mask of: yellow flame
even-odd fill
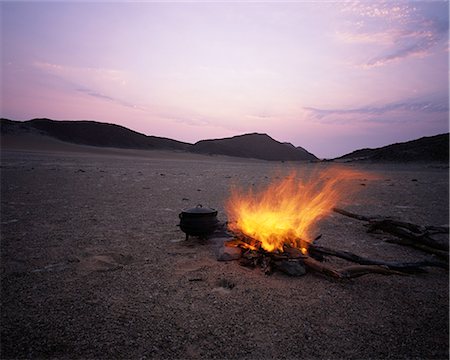
[[[251,189],[247,191],[236,188],[232,189],[231,196],[226,205],[229,221],[229,229],[236,233],[242,233],[261,242],[261,247],[267,251],[283,251],[284,244],[300,249],[303,254],[307,253],[308,244],[313,240],[312,232],[318,220],[330,213],[335,205],[346,195],[350,193],[348,185],[350,180],[361,177],[361,173],[346,169],[331,168],[318,172],[314,172],[309,176],[301,176],[295,172],[286,177],[272,183],[260,191],[254,193]]]

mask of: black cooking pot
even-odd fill
[[[186,233],[186,238],[187,240],[189,235],[202,237],[206,237],[214,232],[218,224],[217,215],[217,210],[210,208],[204,207],[200,204],[195,207],[196,208],[185,209],[179,214],[180,222],[180,227],[183,232]]]

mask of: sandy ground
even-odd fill
[[[231,183],[257,186],[270,182],[276,171],[283,174],[293,168],[307,171],[313,164],[278,163],[163,152],[110,151],[81,147],[76,151],[56,146],[35,151],[12,146],[2,151],[1,180],[1,358],[101,358],[228,359],[239,358],[316,359],[447,359],[449,328],[448,272],[430,268],[427,274],[407,276],[369,275],[346,281],[334,281],[313,272],[295,279],[279,273],[267,277],[258,269],[251,270],[233,262],[217,262],[213,240],[203,243],[193,239],[187,242],[177,226],[181,209],[201,203],[218,209],[220,221],[226,220],[224,205]],[[378,175],[376,180],[359,179],[352,185],[360,190],[351,202],[339,206],[365,215],[391,215],[423,225],[448,225],[448,168],[423,165],[346,165]],[[320,244],[383,260],[412,261],[432,258],[418,251],[383,242],[390,235],[366,233],[362,222],[334,214],[321,222],[317,231],[323,234]]]

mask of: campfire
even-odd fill
[[[323,171],[301,176],[294,172],[286,177],[281,177],[264,188],[256,190],[250,189],[233,188],[226,206],[229,219],[228,229],[233,235],[233,239],[227,242],[225,246],[243,249],[239,261],[242,266],[259,267],[268,275],[277,269],[294,276],[302,275],[311,270],[339,279],[356,277],[370,273],[376,273],[388,275],[412,272],[423,272],[422,266],[448,266],[442,262],[396,263],[367,259],[348,252],[333,250],[314,244],[320,237],[317,233],[319,221],[337,209],[336,205],[350,198],[356,188],[352,184],[352,180],[370,177],[366,174],[346,169],[331,168]],[[336,256],[359,264],[337,269],[323,262],[325,255]]]

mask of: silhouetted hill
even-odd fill
[[[419,139],[401,143],[397,143],[379,148],[371,149],[367,148],[354,151],[335,159],[336,160],[361,161],[385,161],[408,162],[433,161],[440,162],[449,162],[449,133],[434,136],[424,137]]]
[[[13,135],[30,134],[49,136],[65,142],[92,146],[137,149],[164,149],[189,151],[197,153],[215,154],[269,160],[317,160],[317,157],[300,147],[296,147],[289,143],[281,143],[264,134],[257,133],[241,135],[229,138],[199,141],[194,145],[166,138],[145,135],[118,125],[89,121],[56,121],[48,119],[35,119],[27,121],[14,121],[2,118],[0,122],[1,133]]]
[[[318,160],[318,158],[314,155],[302,147],[298,146],[296,148],[293,144],[286,142],[282,143],[287,146],[292,149],[292,148],[297,150],[298,151],[299,151],[305,155],[305,157],[311,157],[310,161],[311,160]]]
[[[133,131],[122,126],[92,121],[56,121],[48,119],[37,119],[21,122],[1,119],[1,132],[10,134],[29,133],[38,133],[56,138],[60,140],[72,143],[94,146],[123,148],[142,149],[157,149],[188,150],[191,144],[186,143],[166,138],[153,136],[149,136]]]
[[[305,150],[296,148],[291,144],[281,143],[275,140],[266,134],[252,133],[227,138],[207,140],[200,141],[194,144],[190,151],[198,153],[215,154],[269,160],[317,160],[317,157],[309,153]]]

